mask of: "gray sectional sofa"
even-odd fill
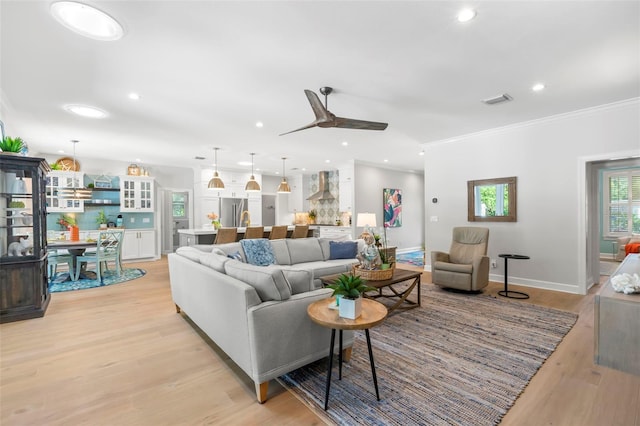
[[[180,248],[168,255],[171,290],[177,312],[183,312],[203,331],[255,382],[257,398],[260,403],[266,401],[269,380],[327,356],[331,330],[313,323],[307,315],[307,306],[311,303],[331,296],[332,291],[322,287],[319,277],[330,274],[348,272],[356,261],[355,257],[333,259],[337,242],[317,238],[263,240],[260,247],[268,246],[266,251],[275,263],[262,267],[247,262],[247,256],[241,242],[218,245],[204,245]],[[353,332],[344,332],[344,356],[348,359],[353,341]],[[361,250],[364,243],[359,239],[356,243]],[[255,250],[251,248],[253,258]]]

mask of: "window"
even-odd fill
[[[176,218],[186,217],[186,198],[185,193],[172,193],[172,205],[173,217]]]
[[[640,169],[633,169],[633,170],[605,172],[603,175],[603,206],[604,218],[603,222],[604,234],[611,237],[626,235],[633,233],[640,233]]]

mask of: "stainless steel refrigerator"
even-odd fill
[[[226,227],[240,227],[240,219],[242,212],[248,208],[248,203],[246,198],[220,198],[220,216],[221,226]]]

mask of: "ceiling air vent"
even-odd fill
[[[505,94],[500,95],[492,98],[488,98],[481,101],[488,105],[492,105],[496,104],[513,100],[513,98],[509,95],[505,93]]]
[[[199,160],[205,160],[205,157],[197,156],[195,156],[194,159]]]

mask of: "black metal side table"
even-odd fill
[[[504,290],[499,291],[498,294],[504,297],[512,298],[517,299],[528,299],[529,295],[525,293],[517,291],[508,290],[508,259],[512,259],[527,260],[531,258],[529,256],[513,254],[499,254],[498,257],[504,258]]]

